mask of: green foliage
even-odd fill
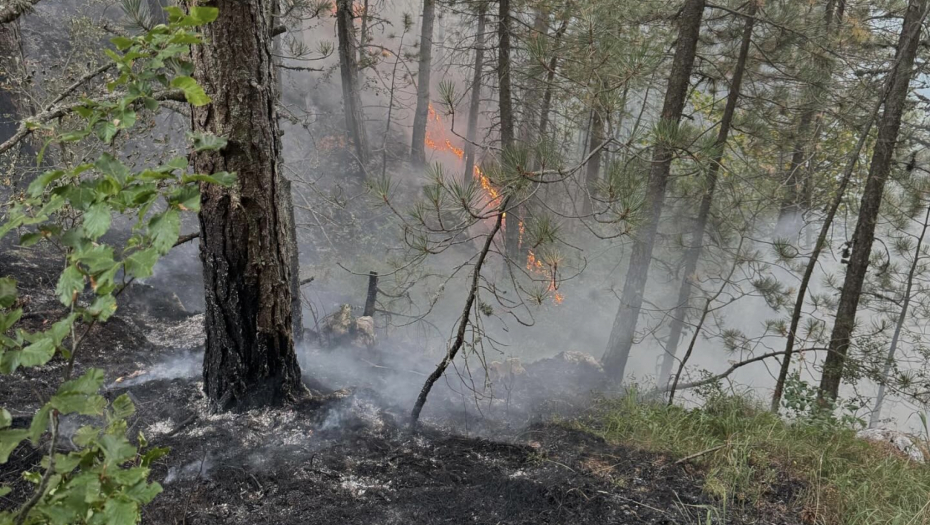
[[[703,453],[692,460],[704,473],[704,491],[718,501],[719,523],[728,523],[724,515],[730,509],[765,504],[766,492],[777,488],[778,481],[786,478],[803,482],[803,492],[796,497],[810,523],[869,525],[877,523],[922,523],[929,518],[926,495],[930,489],[930,471],[927,467],[888,453],[885,449],[855,437],[855,432],[840,420],[831,421],[803,418],[786,421],[744,396],[727,394],[717,389],[706,392],[703,407],[694,409],[640,401],[634,391],[623,399],[607,401],[601,414],[580,425],[585,430],[598,434],[610,441],[681,457]]]
[[[56,285],[56,295],[69,314],[43,330],[31,331],[16,325],[24,312],[18,306],[16,281],[8,277],[0,278],[0,373],[11,374],[21,367],[40,367],[58,356],[67,361],[66,374],[56,393],[39,408],[28,428],[11,428],[10,412],[0,408],[0,464],[23,442],[49,449],[38,470],[22,473],[25,479],[35,484],[35,496],[19,509],[0,512],[0,523],[81,523],[119,525],[139,522],[141,508],[161,491],[160,485],[148,481],[150,463],[167,451],[149,447],[141,434],[132,442],[127,434],[127,419],[135,410],[126,394],[109,403],[98,393],[104,382],[104,371],[92,368],[76,379],[69,376],[84,334],[94,323],[106,321],[116,311],[116,294],[133,279],[150,276],[155,263],[174,246],[180,232],[180,212],[199,208],[199,183],[233,184],[234,174],[187,175],[187,162],[183,157],[136,173],[123,163],[112,143],[118,134],[135,126],[137,110],[157,110],[157,87],[180,89],[192,105],[208,104],[209,98],[188,74],[193,68],[186,59],[191,45],[201,41],[190,29],[216,19],[216,8],[193,7],[189,13],[169,7],[170,24],[154,26],[142,36],[113,38],[112,42],[119,52],[105,51],[116,64],[119,76],[106,87],[115,95],[101,100],[87,100],[75,110],[83,126],[75,132],[49,128],[49,143],[97,139],[100,143],[93,151],[101,151],[95,161],[46,172],[31,182],[24,197],[7,209],[0,225],[0,238],[17,229],[23,246],[48,241],[65,253],[64,267]],[[66,454],[56,452],[60,418],[70,415],[86,416],[89,423],[70,437],[78,449]],[[101,240],[111,226],[114,213],[136,218],[128,243],[119,247],[109,246]],[[198,134],[190,138],[196,151],[222,149],[224,139]]]

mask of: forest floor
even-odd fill
[[[428,524],[437,523],[518,524],[676,524],[680,523],[783,524],[802,523],[796,499],[803,485],[785,476],[772,482],[759,500],[718,517],[718,502],[705,489],[705,473],[700,467],[636,447],[609,442],[576,426],[570,419],[543,412],[513,422],[473,420],[467,428],[439,391],[419,433],[410,434],[405,420],[409,407],[394,406],[371,388],[356,387],[320,392],[288,407],[229,414],[211,414],[201,392],[196,361],[203,340],[202,315],[186,311],[174,295],[147,286],[135,286],[120,298],[120,310],[109,322],[94,328],[77,361],[80,370],[92,366],[106,370],[109,398],[128,392],[137,407],[129,434],[143,433],[152,446],[169,446],[171,454],[155,463],[151,478],[165,489],[143,512],[143,524]],[[46,313],[27,317],[27,322],[39,324],[55,319],[54,286],[59,266],[46,254],[0,250],[0,271],[17,278],[27,311]],[[18,417],[30,417],[39,399],[55,390],[63,365],[57,362],[0,380],[0,403]],[[0,500],[0,509],[17,504],[32,490],[18,473],[35,466],[41,453],[24,444],[0,470],[0,483],[11,483],[15,491]],[[64,420],[62,434],[75,430],[80,422]]]

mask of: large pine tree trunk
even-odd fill
[[[885,183],[890,171],[919,43],[922,23],[926,13],[928,0],[910,0],[897,47],[895,67],[881,119],[867,179],[860,203],[859,214],[853,238],[853,249],[849,260],[820,384],[819,396],[822,401],[835,400],[838,394],[861,293],[869,262],[879,210]]]
[[[614,321],[603,363],[608,374],[617,383],[621,382],[632,346],[657,233],[659,223],[664,205],[666,187],[675,150],[670,145],[659,141],[654,146],[653,159],[647,187],[646,224],[636,234],[618,311]],[[687,0],[679,16],[679,31],[675,54],[670,74],[661,116],[663,123],[670,127],[679,125],[687,97],[705,4],[705,0]]]
[[[204,389],[215,410],[242,409],[293,400],[302,389],[292,334],[291,256],[286,221],[282,216],[281,189],[284,180],[279,170],[280,145],[275,107],[278,98],[270,32],[273,25],[273,0],[216,0],[212,4],[219,8],[219,19],[203,29],[204,44],[193,47],[194,75],[214,101],[209,105],[192,109],[192,129],[225,137],[229,141],[223,151],[192,153],[192,167],[199,173],[234,172],[238,174],[236,186],[229,188],[206,184],[201,187],[200,238],[206,298],[205,326]]]
[[[417,99],[414,117],[411,150],[411,158],[413,162],[421,164],[425,162],[425,139],[430,100],[430,86],[433,31],[435,12],[435,0],[423,0],[423,5],[419,51],[419,63],[417,79]]]
[[[478,6],[474,69],[471,85],[470,101],[466,135],[466,143],[464,148],[465,166],[465,181],[473,176],[474,168],[476,163],[475,146],[480,108],[481,84],[481,79],[483,71],[487,5],[486,1],[481,1]]]
[[[354,145],[355,152],[358,159],[363,165],[367,163],[369,155],[368,141],[359,89],[358,66],[356,59],[356,49],[352,7],[352,0],[336,0],[336,19],[341,80],[343,95],[343,99],[347,130]]]
[[[750,0],[743,32],[739,54],[730,85],[726,104],[715,143],[715,153],[708,170],[705,190],[693,228],[691,236],[691,245],[686,252],[684,272],[679,291],[678,302],[672,316],[668,338],[657,384],[661,388],[668,383],[675,360],[678,345],[689,308],[692,289],[692,279],[696,273],[703,246],[703,239],[708,222],[719,171],[725,152],[728,137],[740,96],[741,86],[747,63],[756,13],[756,0]]]

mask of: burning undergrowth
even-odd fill
[[[410,434],[407,425],[410,402],[435,360],[421,354],[379,353],[364,349],[302,347],[301,360],[314,393],[289,406],[238,413],[210,413],[199,378],[203,316],[181,311],[127,305],[109,322],[95,330],[80,364],[106,369],[109,399],[127,392],[138,410],[127,423],[155,446],[169,447],[170,454],[153,465],[152,479],[161,483],[165,491],[143,511],[143,522],[155,524],[353,523],[376,524],[483,523],[624,523],[667,524],[700,521],[713,501],[702,492],[702,474],[659,455],[612,445],[592,435],[551,422],[552,414],[577,416],[585,410],[585,392],[569,391],[568,384],[589,384],[603,373],[596,361],[582,354],[567,351],[552,359],[528,364],[512,360],[489,364],[488,375],[452,371],[428,402],[421,433]],[[0,471],[0,481],[15,488],[0,505],[14,505],[29,495],[31,488],[17,473],[34,466],[40,454],[24,445]],[[36,371],[21,390],[13,390],[24,381],[0,383],[1,394],[27,400],[48,387],[60,370],[56,364]],[[755,523],[760,518],[758,509],[745,509],[727,517],[729,523]],[[768,522],[793,523],[792,516],[767,516]],[[23,404],[18,415],[29,415],[30,406]]]

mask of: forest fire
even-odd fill
[[[427,148],[439,152],[450,152],[460,160],[464,160],[464,149],[455,146],[446,135],[446,129],[441,117],[431,103],[428,107],[429,114],[428,123],[424,143]],[[557,291],[556,266],[552,267],[551,272],[535,255],[533,250],[529,250],[527,256],[526,269],[536,275],[545,277],[549,282],[547,292],[552,293],[554,304],[561,304],[565,297]],[[500,193],[491,183],[487,176],[486,177],[478,165],[474,165],[473,174],[492,203],[499,200]],[[519,229],[519,245],[522,245],[525,231],[525,224],[521,220],[518,225]],[[506,213],[503,218],[506,220]]]
[[[425,146],[430,149],[439,152],[446,151],[450,152],[460,160],[464,160],[464,149],[454,146],[450,138],[446,137],[446,131],[441,117],[435,110],[432,104],[429,104],[428,109],[429,113],[427,130],[424,142]],[[499,198],[499,193],[493,186],[490,181],[483,173],[479,166],[475,165],[473,169],[473,174],[480,184],[482,188],[489,197],[492,202]]]
[[[557,270],[557,264],[544,264],[536,255],[531,248],[527,253],[526,268],[530,273],[540,276],[545,277],[548,281],[547,293],[552,293],[553,302],[556,304],[562,304],[564,300],[564,296],[558,291]]]

